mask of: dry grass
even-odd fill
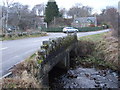
[[[13,77],[9,78],[6,78],[2,79],[2,83],[0,84],[2,84],[2,88],[40,88],[42,87],[39,80],[38,80],[37,76],[39,72],[36,61],[35,57],[36,58],[34,54],[30,59],[29,57],[29,60],[24,61],[18,64],[12,69],[11,70],[13,74]]]
[[[110,33],[104,33],[93,35],[82,37],[80,39],[80,48],[79,46],[81,53],[80,51],[81,56],[83,53],[85,57],[85,55],[89,56],[90,55],[96,58],[96,60],[102,60],[106,62],[107,64],[108,62],[108,67],[109,67],[116,70],[117,69],[119,68],[120,64],[118,61],[119,56],[118,54],[120,50],[120,48],[118,51],[118,38],[113,36],[112,33],[113,32],[108,32]]]
[[[100,52],[104,54],[104,57],[103,55],[104,59],[104,60],[118,67],[120,64],[118,62],[118,51],[119,53],[118,44],[118,38],[112,36],[111,33],[111,32],[107,34],[104,38],[104,40],[99,42],[97,49],[100,51],[102,51]]]
[[[26,76],[25,78],[27,79],[15,78],[4,78],[2,84],[2,88],[39,88],[39,86],[33,78],[29,77]]]

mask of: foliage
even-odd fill
[[[41,64],[43,61],[44,60],[38,60],[38,64]]]
[[[55,18],[53,17],[58,17],[59,15],[59,9],[55,1],[53,2],[48,1],[48,2],[45,9],[45,22],[49,23],[47,24],[50,25],[48,24]]]

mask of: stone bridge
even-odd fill
[[[48,76],[49,76],[49,72],[53,69],[52,68],[56,66],[57,67],[64,69],[67,69],[65,70],[69,69],[70,65],[70,54],[71,52],[76,53],[77,53],[77,41],[78,43],[77,39],[77,35],[75,33],[73,34],[68,35],[65,37],[55,39],[51,39],[48,41],[43,41],[43,45],[42,45],[40,50],[38,51],[37,56],[38,61],[39,65],[39,78],[41,82],[44,86],[47,86],[49,81]]]

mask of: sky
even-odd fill
[[[105,9],[107,5],[108,6],[113,6],[117,8],[118,8],[118,3],[120,0],[54,0],[56,1],[59,8],[66,8],[67,10],[77,3],[80,3],[85,6],[89,6],[93,8],[93,13],[100,13],[102,9]],[[44,3],[45,4],[49,1],[47,0],[10,0],[8,1],[19,2],[24,5],[29,5],[31,9],[34,5]],[[0,4],[2,4],[2,0],[1,0],[0,0]],[[6,0],[3,0],[4,1]]]

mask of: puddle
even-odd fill
[[[63,75],[60,69],[60,72],[59,70],[55,71],[53,69],[54,74],[53,72],[53,77],[55,77],[50,80],[50,87],[53,88],[118,88],[118,74],[115,72],[111,70],[98,70],[94,68],[88,68],[78,67],[80,68],[71,69],[66,72],[65,71]],[[57,76],[55,76],[56,74],[57,72]]]

